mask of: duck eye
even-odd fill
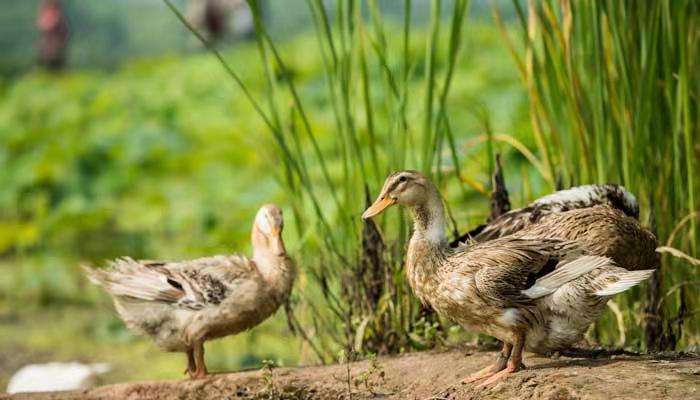
[[[399,178],[399,182],[405,182],[407,181],[407,177],[406,176],[402,176]]]

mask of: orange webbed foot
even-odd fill
[[[516,372],[521,370],[523,366],[510,363],[507,367],[491,376],[486,380],[478,385],[476,386],[479,388],[491,387],[495,385],[503,379],[509,375]]]
[[[467,384],[475,382],[492,376],[505,369],[506,367],[506,363],[504,360],[502,363],[500,359],[492,364],[466,377],[462,380],[462,384]]]

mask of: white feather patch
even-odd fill
[[[635,196],[630,192],[622,188],[623,196],[625,204],[631,209],[638,209],[639,207],[638,202]]]
[[[643,270],[639,271],[631,271],[618,275],[620,279],[616,282],[610,284],[604,288],[603,288],[594,293],[599,296],[611,296],[623,292],[632,287],[649,278],[653,274],[654,270]]]
[[[546,196],[542,197],[534,202],[532,204],[540,205],[554,203],[583,202],[587,204],[590,203],[592,198],[597,197],[597,194],[593,185],[582,185],[571,189],[561,190]]]
[[[426,239],[432,243],[439,243],[445,240],[445,235],[444,228],[443,224],[432,224],[424,234],[425,239]]]
[[[519,311],[514,308],[507,308],[498,319],[499,323],[507,327],[513,326],[517,323],[519,315]]]
[[[617,198],[621,198],[626,207],[630,210],[638,210],[638,203],[636,197],[622,186],[612,185],[601,185],[595,184],[593,185],[583,185],[564,190],[561,190],[541,198],[532,203],[532,205],[555,205],[570,203],[581,203],[587,206],[606,203],[610,195]]]
[[[607,257],[591,256],[582,256],[563,265],[558,265],[554,271],[540,278],[529,288],[522,291],[523,294],[534,299],[548,295],[554,292],[560,287],[568,282],[597,268],[608,265],[614,265],[613,261]]]

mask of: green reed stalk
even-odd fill
[[[447,111],[450,87],[457,63],[469,0],[456,0],[449,23],[440,19],[441,0],[432,0],[430,29],[426,39],[425,69],[421,77],[412,76],[415,56],[411,55],[411,1],[405,0],[402,36],[396,41],[385,34],[386,25],[376,1],[338,0],[333,18],[322,0],[306,0],[314,26],[325,77],[324,96],[332,106],[336,139],[320,145],[317,116],[307,111],[305,88],[297,86],[287,67],[284,48],[273,41],[260,15],[256,1],[249,0],[254,17],[257,45],[266,85],[263,93],[253,94],[219,52],[192,28],[187,26],[217,58],[244,93],[271,132],[285,172],[279,180],[289,198],[306,245],[299,255],[312,282],[301,296],[301,319],[316,328],[315,346],[331,357],[338,347],[354,347],[362,351],[397,351],[403,348],[422,348],[434,344],[440,331],[440,322],[429,312],[422,312],[406,281],[402,266],[408,230],[405,216],[395,214],[393,224],[385,224],[385,243],[380,240],[374,224],[360,222],[359,215],[366,201],[365,195],[377,193],[387,172],[413,166],[407,163],[416,160],[425,172],[441,177],[441,153],[447,149],[454,168],[459,175],[459,158]],[[422,109],[422,132],[413,132],[408,119]],[[447,52],[440,51],[440,25],[449,33]],[[164,0],[185,25],[188,24],[169,0]],[[424,100],[410,97],[420,86]],[[381,105],[375,101],[375,95],[384,99]]]
[[[528,0],[526,14],[520,1],[513,0],[524,36],[524,55],[507,39],[530,96],[533,126],[542,158],[552,160],[552,173],[577,183],[600,182],[623,183],[636,194],[645,214],[650,212],[648,198],[653,200],[659,237],[663,242],[679,220],[697,210],[695,191],[700,182],[697,172],[698,157],[694,148],[700,135],[700,115],[699,110],[700,81],[690,73],[700,67],[700,53],[697,49],[700,38],[700,4],[691,0],[649,2],[584,0],[578,1]],[[666,334],[673,338],[672,344],[682,346],[700,342],[700,325],[688,310],[700,307],[695,285],[676,291],[664,303],[662,318],[681,320],[680,328],[669,325]],[[664,255],[661,273],[666,288],[698,279],[700,272]],[[696,254],[698,241],[696,218],[682,228],[684,234],[676,237],[675,246],[685,253]],[[620,301],[630,306],[627,312],[639,312],[639,290],[621,296]],[[603,322],[596,330],[603,338],[612,335],[614,329]],[[628,323],[626,330],[632,330],[632,340],[638,340],[642,332]]]

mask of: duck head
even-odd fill
[[[363,219],[371,218],[381,213],[390,206],[397,204],[412,207],[426,202],[435,189],[433,185],[421,172],[409,170],[394,173],[387,177],[380,193],[378,197],[375,201],[362,215]]]
[[[362,215],[363,219],[371,218],[379,214],[392,205],[397,204],[405,207],[411,212],[414,228],[414,238],[427,240],[432,243],[441,245],[446,242],[445,231],[444,209],[441,196],[436,186],[420,172],[409,170],[394,173],[387,178],[377,199]]]
[[[272,204],[268,204],[261,207],[256,216],[252,231],[252,242],[254,253],[260,253],[271,254],[277,256],[286,256],[286,251],[282,237],[282,232],[284,224],[282,210],[276,205]]]

